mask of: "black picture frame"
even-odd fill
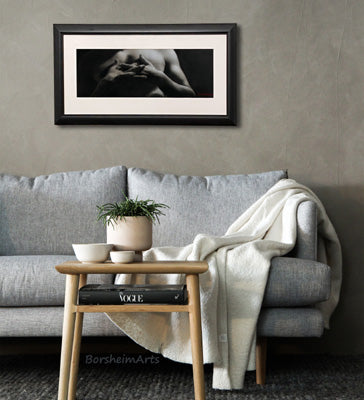
[[[54,24],[53,28],[54,34],[54,89],[55,125],[113,124],[120,125],[124,124],[137,125],[143,124],[172,125],[236,125],[237,116],[236,97],[236,34],[237,26],[234,22],[225,24],[168,24],[132,25],[122,24],[118,25],[110,24]],[[226,71],[224,75],[226,82],[221,92],[225,97],[225,113],[216,114],[212,112],[194,114],[190,112],[174,114],[159,114],[151,113],[123,114],[122,110],[108,114],[99,112],[85,113],[65,113],[65,72],[64,39],[68,35],[68,41],[81,35],[88,35],[87,41],[91,35],[155,35],[159,38],[163,35],[221,35],[226,36]],[[205,36],[207,40],[213,36]],[[214,82],[219,78],[214,76]],[[214,69],[213,74],[217,73]]]

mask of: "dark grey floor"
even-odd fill
[[[247,372],[244,389],[237,391],[220,391],[211,389],[212,373],[212,366],[205,366],[206,399],[281,399],[300,399],[304,400],[317,399],[323,400],[328,399],[364,399],[364,356],[275,356],[268,359],[267,384],[263,387],[255,385],[255,373]],[[102,363],[92,355],[92,364],[87,364],[85,354],[81,359],[77,399],[91,400],[96,399],[104,400],[171,399],[193,399],[192,371],[189,365],[174,363],[161,358],[147,359],[148,355],[134,355],[134,360],[126,359],[124,354],[114,355],[112,359],[108,353]],[[56,399],[58,380],[59,359],[55,356],[1,356],[0,361],[0,400],[20,400]],[[112,362],[105,364],[107,360]]]

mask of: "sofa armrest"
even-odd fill
[[[317,260],[317,210],[316,205],[312,200],[308,200],[303,202],[298,206],[297,213],[297,235],[296,244],[293,250],[289,254],[288,256],[298,258],[312,260]]]

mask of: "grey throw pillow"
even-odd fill
[[[270,188],[281,179],[287,178],[287,172],[282,170],[248,175],[195,176],[180,176],[169,174],[163,174],[137,168],[129,168],[128,173],[128,195],[133,198],[137,196],[141,199],[149,198],[158,202],[165,203],[171,207],[165,211],[166,215],[161,217],[161,224],[153,226],[153,246],[183,246],[192,242],[195,236],[199,233],[215,235],[223,235],[232,222],[236,219],[252,204],[258,199]]]
[[[92,171],[68,172],[30,178],[0,174],[0,255],[10,255],[73,254],[72,243],[82,243],[105,242],[106,238],[105,229],[101,222],[96,222],[97,210],[96,206],[108,202],[120,201],[122,197],[122,191],[126,192],[126,168],[121,166]]]

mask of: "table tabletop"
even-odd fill
[[[68,261],[55,267],[58,272],[69,275],[92,274],[97,274],[142,273],[148,274],[149,273],[168,273],[199,274],[208,271],[208,263],[205,261],[154,261],[150,262],[148,261],[119,264],[108,261],[104,263],[82,263],[78,261]]]

